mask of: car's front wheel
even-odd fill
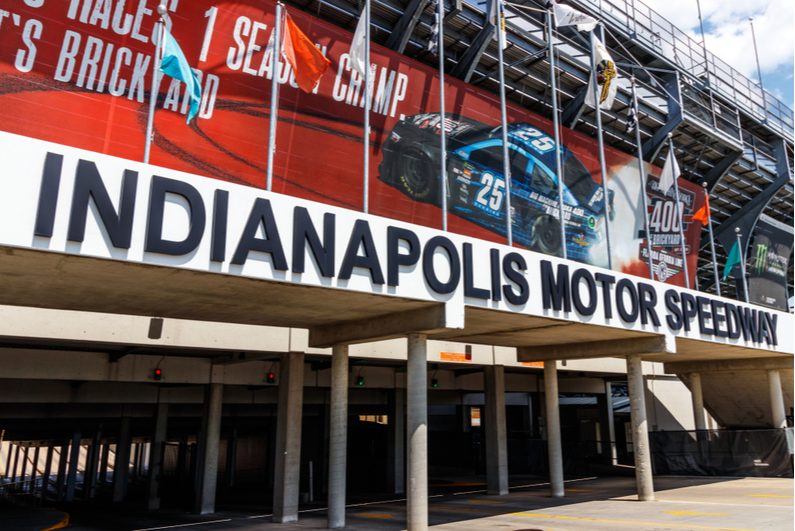
[[[399,152],[395,166],[396,184],[405,194],[414,199],[428,202],[434,200],[437,196],[437,191],[434,186],[438,184],[437,172],[429,155],[423,148],[416,144],[408,146]]]
[[[561,234],[559,221],[550,215],[541,215],[533,224],[531,236],[531,250],[554,256],[562,256]]]

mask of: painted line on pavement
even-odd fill
[[[69,514],[61,511],[57,511],[56,509],[52,509],[53,511],[60,512],[64,515],[61,521],[54,525],[41,531],[52,531],[66,527],[69,525]]]
[[[698,515],[721,516],[730,516],[730,514],[722,513],[703,513],[691,511],[660,511],[663,513],[678,515]]]
[[[233,519],[220,519],[222,520],[217,520],[191,523],[171,525],[172,526],[165,526],[148,528],[135,530],[133,531],[153,531],[157,530],[177,528],[184,527],[201,525],[217,523],[228,522]]]
[[[755,495],[751,494],[753,495],[748,495],[746,496],[757,497],[769,497],[788,498],[793,498],[793,496],[791,495],[757,495],[759,494]]]
[[[658,523],[629,521],[611,520],[582,517],[578,517],[554,515],[548,515],[529,513],[510,513],[513,515],[518,515],[536,517],[595,522],[636,525],[645,525],[663,527],[672,527],[688,529],[697,529],[715,531],[754,531],[752,530],[731,528],[698,526],[682,524]]]

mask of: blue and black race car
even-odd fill
[[[503,236],[506,236],[505,183],[501,126],[495,127],[458,115],[447,115],[445,126],[447,145],[448,211]],[[508,124],[508,134],[510,154],[512,235],[515,243],[529,249],[562,257],[558,206],[558,189],[556,172],[554,139],[529,123]],[[440,143],[441,120],[439,113],[426,113],[408,117],[397,123],[383,147],[383,158],[379,167],[380,179],[416,200],[441,206]],[[568,258],[593,265],[607,267],[607,254],[603,247],[604,235],[603,191],[583,165],[566,147],[561,146],[561,158],[564,177],[564,211],[566,219],[566,246]],[[612,190],[608,199],[612,209]]]

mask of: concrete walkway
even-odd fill
[[[548,486],[541,484],[511,489],[508,496],[488,496],[482,491],[431,496],[429,500],[429,526],[435,531],[505,530],[510,531],[663,531],[703,530],[724,531],[792,531],[795,520],[792,479],[764,478],[697,478],[659,477],[655,480],[657,502],[637,502],[634,478],[603,478],[566,481],[566,498],[553,500],[548,494]],[[69,529],[77,531],[154,531],[158,529],[197,531],[249,530],[254,531],[288,531],[325,529],[327,514],[324,508],[301,511],[298,523],[273,524],[270,515],[239,511],[223,511],[213,515],[200,516],[174,511],[114,511],[106,506],[90,509],[85,506],[75,508]],[[346,513],[347,529],[359,531],[400,531],[406,529],[406,508],[404,499],[348,507]],[[36,528],[11,526],[0,512],[0,529],[7,531],[44,531],[45,525]]]

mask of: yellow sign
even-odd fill
[[[459,353],[445,352],[441,352],[441,361],[460,362],[471,362],[472,358],[471,354]]]

